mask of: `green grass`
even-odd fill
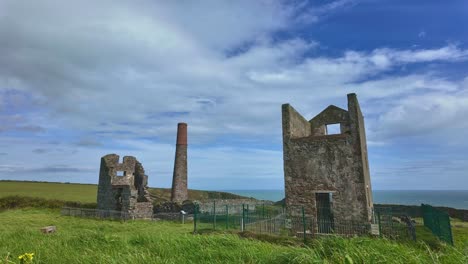
[[[184,225],[178,223],[164,222],[136,221],[123,222],[103,220],[85,219],[61,216],[57,210],[39,209],[19,209],[0,212],[0,263],[4,263],[6,258],[15,261],[20,254],[35,252],[34,263],[468,263],[467,248],[461,246],[453,247],[442,245],[439,250],[432,250],[423,243],[401,243],[389,240],[360,237],[349,239],[334,237],[316,240],[306,247],[300,247],[299,243],[292,246],[265,242],[250,238],[242,238],[236,234],[220,233],[192,235],[193,226],[189,223]],[[38,229],[48,225],[57,225],[57,233],[44,235]]]
[[[452,233],[453,233],[454,244],[459,246],[461,247],[468,248],[468,222],[462,222],[461,220],[457,219],[451,218]]]
[[[19,196],[34,197],[57,200],[87,203],[96,203],[97,195],[97,185],[89,184],[60,183],[44,182],[11,181],[0,181],[0,198],[10,196]],[[224,192],[209,191],[193,190],[189,190],[189,199],[193,200],[214,199],[227,199],[246,198],[241,196]],[[166,188],[150,188],[150,193],[155,197],[157,201],[164,201],[170,200],[171,190]]]
[[[0,197],[13,196],[18,196],[37,197],[41,198],[59,200],[89,203],[95,203],[97,198],[97,185],[85,184],[68,184],[62,183],[40,182],[30,182],[8,181],[0,181]]]

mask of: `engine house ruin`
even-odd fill
[[[148,178],[141,163],[134,157],[128,156],[123,157],[122,163],[119,163],[119,156],[115,154],[109,154],[101,158],[97,203],[98,210],[108,210],[121,211],[128,214],[130,218],[151,218],[153,213],[153,204],[147,187]]]
[[[304,214],[309,217],[313,217],[319,222],[326,222],[330,225],[346,221],[353,221],[362,223],[371,221],[373,209],[372,193],[369,170],[364,120],[357,98],[356,94],[347,94],[348,106],[347,110],[331,105],[308,121],[303,117],[289,104],[282,105],[283,147],[286,206],[290,213],[298,215],[302,213],[296,208],[304,206]],[[337,129],[333,134],[332,128]]]

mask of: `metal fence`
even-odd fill
[[[215,203],[209,206],[205,204],[201,209],[199,205],[195,205],[194,216],[194,232],[202,230],[211,230],[228,229],[245,231],[243,230],[271,230],[268,232],[273,232],[277,231],[276,225],[278,225],[284,212],[283,208],[264,204],[254,204],[218,205]]]
[[[279,235],[299,237],[305,240],[318,236],[329,235],[354,236],[355,235],[370,235],[383,236],[391,238],[415,239],[415,234],[414,227],[403,221],[393,215],[391,209],[376,209],[374,218],[372,222],[338,221],[332,217],[325,219],[319,219],[309,216],[305,212],[304,207],[300,206],[295,207],[295,213],[287,212],[284,207],[268,205],[259,205],[253,206],[244,204],[242,205],[227,205],[217,206],[214,202],[210,209],[205,204],[201,211],[199,206],[195,206],[194,219],[194,232],[202,232],[206,230],[229,230],[248,231],[261,234]]]
[[[429,205],[423,204],[422,203],[421,208],[423,216],[424,225],[430,229],[434,235],[435,235],[441,240],[452,245],[453,245],[453,239],[452,235],[450,219],[449,215],[445,212],[435,208]]]
[[[371,227],[378,228],[379,230],[373,232],[379,234],[380,237],[384,236],[390,238],[405,238],[413,240],[416,240],[416,235],[415,224],[409,216],[398,211],[394,211],[392,207],[385,206],[387,207],[374,207],[373,215],[373,219]]]
[[[305,240],[319,236],[334,235],[346,236],[365,235],[371,235],[396,239],[416,239],[414,226],[410,218],[399,215],[395,215],[391,208],[374,208],[372,222],[360,222],[335,219],[332,214],[325,218],[318,218],[307,215],[303,206],[289,207],[289,213],[284,207],[267,204],[219,204],[214,203],[205,204],[201,207],[196,203],[192,214],[170,213],[163,213],[153,214],[150,220],[165,220],[181,222],[193,222],[194,232],[202,232],[208,230],[228,230],[247,231],[259,234],[266,234],[278,236],[288,236],[297,237]],[[69,216],[126,221],[134,219],[132,215],[126,212],[119,211],[63,207],[61,214]],[[438,213],[433,213],[427,218],[434,219],[430,222],[424,218],[426,224],[434,227],[444,223],[442,218],[433,218]],[[432,232],[446,233],[446,228],[441,227]]]
[[[128,213],[120,211],[110,210],[105,210],[91,209],[81,208],[63,207],[61,211],[61,214],[67,216],[71,216],[89,218],[109,219],[114,220],[127,220],[131,219],[130,215]]]

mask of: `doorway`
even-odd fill
[[[317,221],[318,233],[332,233],[334,228],[334,224],[333,215],[331,207],[332,201],[332,193],[316,193],[316,201],[317,217]]]

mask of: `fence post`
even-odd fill
[[[241,227],[241,231],[244,231],[245,227],[245,206],[246,205],[242,204],[242,212]]]
[[[214,199],[213,204],[213,227],[215,231],[216,229],[216,202]]]
[[[381,239],[382,237],[382,231],[381,222],[381,218],[380,211],[378,211],[377,214],[379,229],[379,235]]]
[[[302,208],[302,215],[303,231],[303,235],[304,243],[306,243],[306,228],[305,213],[303,205]]]
[[[272,222],[271,215],[268,215],[269,220],[268,231],[270,233],[272,233],[273,223]]]
[[[197,216],[198,206],[199,205],[195,204],[194,213],[194,233],[198,232],[197,231]]]
[[[226,221],[225,219],[226,225],[226,230],[229,229],[229,215],[228,206],[226,203],[225,207],[226,211]]]
[[[417,240],[415,227],[410,218],[409,219],[409,227],[412,239],[414,240],[412,241],[416,241]]]
[[[247,204],[247,209],[246,213],[247,217],[246,218],[247,222],[250,222],[249,219],[250,221],[249,216],[250,218],[249,213],[249,204]]]
[[[441,215],[439,211],[436,211],[435,218],[435,226],[436,232],[438,236],[438,237],[442,237],[443,233],[442,235],[441,225],[440,221]]]
[[[452,229],[450,219],[450,218],[447,214],[448,227],[448,231],[449,241],[452,246],[454,245],[453,238]]]

